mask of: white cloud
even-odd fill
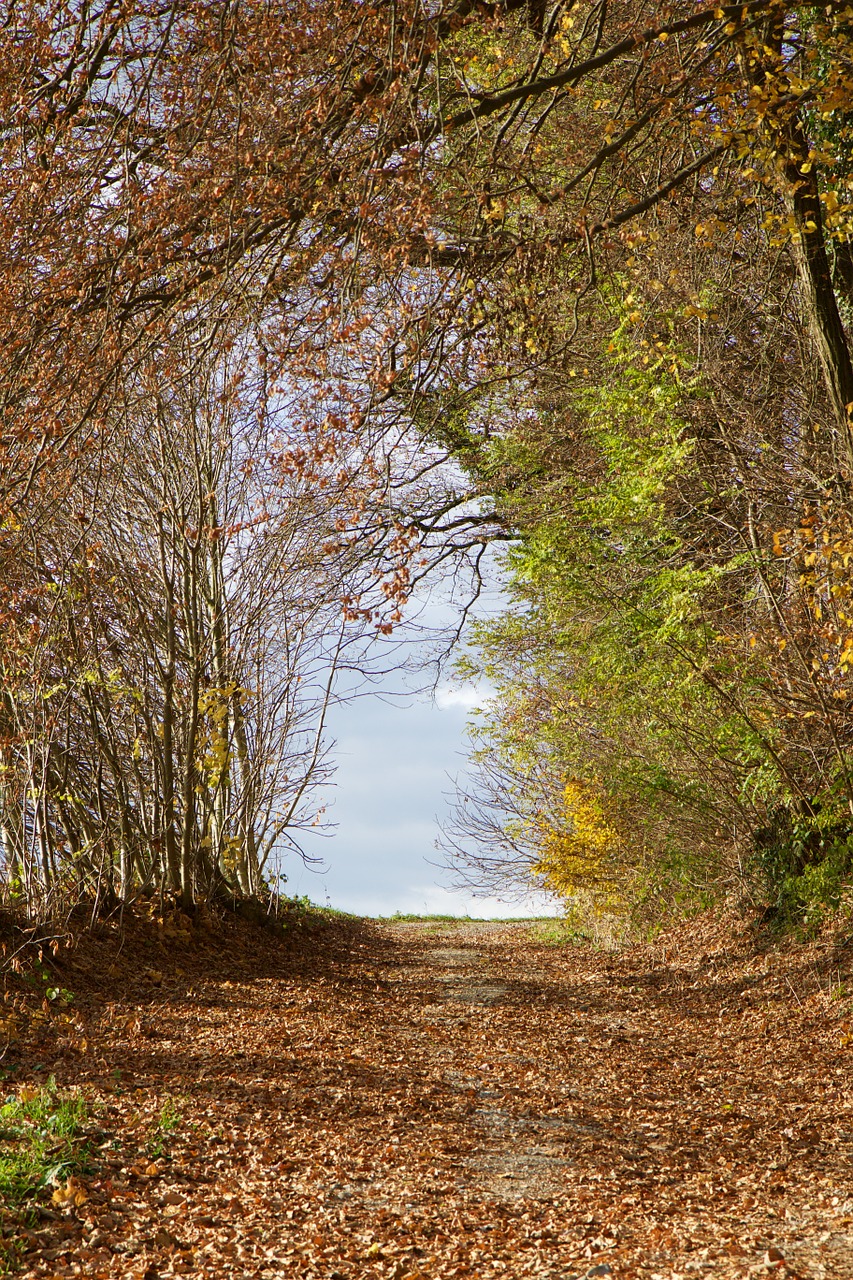
[[[439,689],[435,698],[414,697],[404,705],[373,695],[333,709],[329,730],[337,742],[338,775],[326,815],[337,827],[326,839],[311,831],[304,836],[304,848],[321,862],[305,868],[296,856],[286,858],[287,891],[363,915],[426,914],[521,917],[558,913],[558,907],[544,899],[507,903],[493,897],[479,899],[446,886],[448,874],[436,866],[435,843],[451,786],[448,775],[457,772],[465,754],[464,715],[488,698],[488,684],[475,689],[444,686]]]
[[[489,695],[483,689],[468,688],[459,688],[451,686],[442,686],[437,689],[434,696],[436,706],[442,710],[454,708],[460,708],[468,712],[477,707],[483,706],[488,700]]]

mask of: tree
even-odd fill
[[[835,815],[850,803],[844,687],[849,632],[842,605],[850,458],[850,359],[845,336],[851,201],[847,171],[850,40],[847,14],[839,5],[787,8],[770,0],[724,6],[489,3],[381,7],[291,4],[282,12],[254,2],[213,8],[105,2],[96,12],[54,4],[17,6],[5,34],[4,246],[0,256],[0,326],[14,354],[3,382],[5,581],[17,583],[19,559],[33,568],[7,598],[19,634],[53,572],[37,549],[122,417],[128,388],[204,327],[224,335],[249,323],[271,401],[280,397],[306,437],[294,465],[359,455],[358,480],[328,547],[332,563],[365,536],[393,607],[405,602],[417,557],[440,562],[514,529],[571,567],[592,547],[597,629],[636,631],[646,589],[671,589],[645,629],[662,638],[681,591],[696,640],[670,634],[663,649],[703,686],[676,751],[702,771],[711,759],[732,778],[725,838],[733,849],[744,810],[754,833],[773,806]],[[625,415],[643,392],[609,343],[641,369],[673,377],[682,438],[659,444],[663,460],[687,443],[685,473],[663,477],[658,526],[635,530],[622,510],[621,542],[604,531],[600,511],[625,501],[617,469],[650,453]],[[163,523],[162,562],[207,572]],[[610,414],[625,457],[617,458],[600,423]],[[343,607],[362,620],[373,608],[346,592]],[[600,383],[610,388],[610,408],[583,400]],[[722,740],[738,723],[735,765]],[[586,519],[587,488],[596,491],[599,515]],[[160,569],[160,588],[177,592],[179,581]],[[747,804],[742,778],[761,781]]]
[[[101,443],[78,462],[72,505],[42,528],[9,613],[19,626],[19,642],[6,644],[3,827],[9,878],[31,907],[74,895],[127,897],[151,887],[179,896],[184,905],[223,891],[263,898],[284,844],[298,847],[298,830],[317,821],[316,790],[329,774],[324,727],[340,667],[371,669],[371,643],[398,611],[393,572],[405,573],[408,547],[395,528],[366,530],[361,513],[376,474],[375,461],[354,445],[346,458],[336,447],[310,453],[293,405],[269,397],[252,334],[214,330],[139,367],[126,383]],[[22,628],[24,587],[29,591],[29,618]]]
[[[3,737],[3,834],[8,873],[33,907],[68,890],[101,892],[157,882],[188,900],[223,876],[243,892],[256,892],[272,848],[304,818],[304,803],[325,768],[321,729],[336,663],[362,665],[365,637],[393,629],[410,589],[415,557],[444,556],[475,520],[457,515],[467,501],[439,473],[440,449],[422,453],[390,396],[389,335],[416,331],[417,323],[380,258],[363,272],[365,230],[376,222],[372,194],[383,180],[371,122],[384,111],[390,134],[408,109],[388,71],[402,39],[424,41],[423,14],[412,8],[401,27],[393,14],[296,4],[274,14],[266,5],[121,4],[108,0],[95,10],[58,3],[16,5],[2,34],[6,130],[2,137],[0,328],[10,355],[0,387],[2,425]]]

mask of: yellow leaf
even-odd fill
[[[51,1198],[53,1203],[62,1206],[78,1206],[84,1204],[89,1198],[88,1193],[83,1185],[75,1176],[71,1175],[63,1186],[56,1188]]]

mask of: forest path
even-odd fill
[[[109,935],[68,964],[65,981],[78,988],[90,1046],[40,1065],[92,1094],[104,1135],[98,1160],[84,1177],[86,1201],[44,1215],[32,1234],[24,1272],[35,1276],[195,1276],[366,1280],[612,1277],[853,1277],[853,1104],[845,975],[853,966],[849,948],[792,948],[762,952],[699,921],[661,946],[607,954],[588,946],[552,946],[529,925],[368,923],[329,928],[297,945],[274,942],[260,929],[238,947],[140,935],[124,940],[118,960]],[[100,977],[111,965],[121,993],[109,998]]]

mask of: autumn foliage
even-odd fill
[[[527,876],[543,854],[534,837],[572,778],[598,790],[602,809],[633,837],[620,878],[641,874],[659,902],[752,875],[771,910],[822,859],[844,867],[850,824],[846,522],[851,467],[850,16],[844,5],[555,3],[341,4],[100,4],[30,3],[11,7],[0,41],[4,133],[0,142],[0,333],[7,355],[2,381],[3,835],[9,879],[31,904],[157,885],[190,901],[224,883],[239,893],[266,893],[264,876],[321,776],[324,709],[339,687],[318,673],[371,661],[424,573],[478,558],[490,539],[512,540],[516,618],[485,641],[484,660],[506,699],[494,719],[485,826]],[[295,624],[279,645],[264,631],[258,601]],[[537,669],[517,672],[514,647],[523,631]],[[541,806],[517,826],[520,787]]]

